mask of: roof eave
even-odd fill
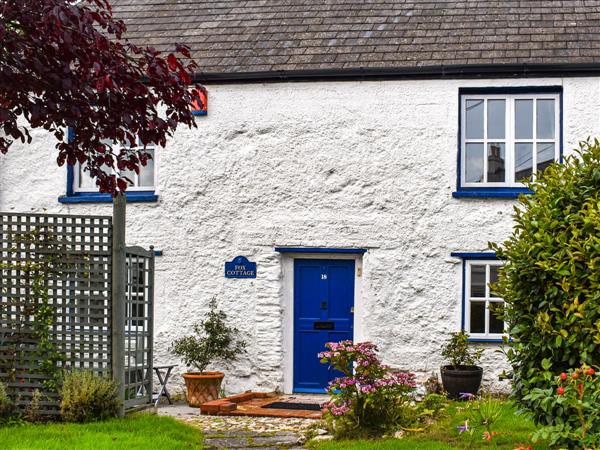
[[[248,83],[315,81],[340,81],[373,80],[458,78],[518,78],[551,77],[600,76],[600,63],[545,63],[543,64],[513,64],[447,65],[408,67],[376,68],[362,68],[322,69],[263,71],[249,72],[200,72],[195,75],[194,81],[205,84]]]

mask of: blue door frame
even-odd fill
[[[353,321],[355,266],[355,260],[294,259],[294,377],[293,392],[324,393],[329,381],[341,374],[329,369],[327,365],[320,363],[317,354],[325,349],[324,344],[327,342],[353,339]]]

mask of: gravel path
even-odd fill
[[[258,417],[232,416],[213,416],[199,415],[197,409],[188,407],[184,405],[174,405],[158,408],[158,414],[172,416],[202,430],[205,437],[204,443],[207,449],[300,449],[306,441],[306,436],[318,428],[320,421],[308,419],[288,418]]]

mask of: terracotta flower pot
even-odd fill
[[[203,372],[201,373],[187,373],[183,374],[187,390],[187,400],[189,405],[193,407],[200,407],[203,403],[218,399],[222,381],[224,377],[224,373],[220,372]]]

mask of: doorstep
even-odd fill
[[[313,403],[318,404],[328,400],[326,396],[309,396],[304,397],[301,395],[283,395],[254,392],[249,391],[244,393],[231,396],[215,400],[202,404],[200,408],[201,414],[208,415],[246,416],[263,417],[297,418],[314,419],[322,419],[322,411],[287,409],[265,408],[263,407],[274,402],[305,403]]]

